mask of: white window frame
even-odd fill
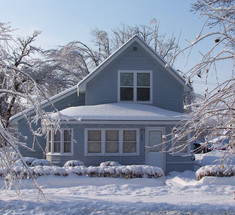
[[[152,95],[153,88],[152,79],[152,70],[118,70],[118,98],[118,102],[129,102],[144,103],[151,104],[153,102],[152,99],[153,96]],[[137,101],[137,87],[138,89],[137,82],[137,73],[149,73],[150,75],[150,101]],[[134,81],[133,86],[129,86],[132,87],[133,87],[133,101],[124,101],[120,100],[120,88],[123,86],[120,86],[120,74],[122,73],[133,73],[133,79],[134,77],[133,83]]]
[[[190,142],[187,146],[187,152],[183,153],[185,152],[180,151],[176,151],[175,153],[174,149],[172,155],[175,156],[181,156],[190,154],[191,150],[191,144]],[[173,141],[173,134],[172,136],[171,147],[175,147],[174,146],[175,141]],[[190,134],[187,134],[187,140],[189,140],[191,136]],[[178,142],[182,142],[182,143],[186,141],[176,141]],[[173,133],[173,130],[172,131]]]
[[[84,131],[84,138],[85,142],[84,147],[84,152],[85,156],[135,156],[139,155],[139,133],[139,129],[137,128],[101,128],[103,129],[95,128],[85,128]],[[119,132],[119,152],[117,153],[105,153],[105,131],[107,131],[108,130],[118,130]],[[101,131],[101,153],[88,153],[88,131],[90,130],[97,130]],[[123,153],[123,131],[126,130],[135,130],[136,132],[136,152],[134,153]]]
[[[50,129],[50,131],[48,131],[47,135],[47,155],[53,155],[68,156],[72,156],[73,154],[73,144],[74,140],[73,142],[74,137],[73,132],[73,128],[62,128],[58,130],[60,133],[60,152],[54,152],[54,137],[55,131],[54,129]],[[67,130],[71,132],[71,152],[64,152],[64,131]],[[51,152],[48,151],[49,149],[49,133],[51,130]]]

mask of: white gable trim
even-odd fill
[[[78,88],[79,88],[78,92],[85,92],[86,88],[86,84],[97,75],[108,65],[113,61],[119,56],[129,47],[135,42],[136,42],[145,50],[156,60],[177,80],[185,87],[187,88],[187,91],[191,91],[193,87],[189,86],[185,86],[185,81],[178,72],[174,70],[171,66],[169,66],[163,58],[159,55],[147,44],[139,37],[139,36],[135,35],[132,37],[118,49],[104,61],[97,67],[88,75],[82,80],[78,83]]]
[[[127,125],[125,124],[132,125],[172,125],[172,126],[177,124],[180,123],[180,120],[165,120],[167,121],[161,120],[148,120],[144,121],[138,120],[125,120],[127,121],[119,120],[81,120],[67,121],[63,121],[63,120],[59,122],[60,125],[67,124],[83,125],[90,124],[95,124],[101,125],[99,124],[116,125]]]

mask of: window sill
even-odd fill
[[[137,153],[121,153],[123,154],[119,153],[107,153],[103,154],[99,153],[86,153],[85,156],[139,156],[139,154]]]
[[[188,152],[186,153],[171,153],[169,154],[175,157],[178,156],[188,156],[192,155],[192,154]]]
[[[122,103],[130,103],[143,104],[153,104],[153,102],[151,101],[122,101],[120,100],[117,102]]]
[[[73,154],[71,153],[47,153],[46,156],[48,155],[51,156],[73,156]]]

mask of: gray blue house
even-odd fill
[[[171,133],[174,126],[185,117],[183,105],[184,101],[184,96],[191,92],[192,88],[185,84],[185,80],[159,56],[143,41],[138,36],[134,36],[108,58],[91,73],[75,86],[49,99],[60,112],[51,115],[55,118],[60,118],[60,122],[61,129],[57,131],[49,128],[47,137],[38,138],[33,151],[28,150],[25,148],[20,148],[23,156],[45,158],[50,161],[53,165],[62,165],[69,160],[79,160],[83,161],[85,165],[98,165],[102,162],[111,160],[116,161],[123,165],[128,164],[140,164],[155,165],[163,168],[164,172],[189,170],[193,170],[193,161],[190,146],[177,153],[170,154],[166,152],[166,146],[161,144],[164,138],[171,138],[166,135]],[[35,139],[30,132],[22,113],[20,113],[12,117],[12,122],[18,123],[19,140],[26,142],[22,138],[25,136],[29,137],[25,140],[30,148]],[[46,110],[51,111],[49,103],[45,101],[41,104]],[[26,115],[34,115],[34,110],[30,109],[26,111]],[[184,140],[176,144],[182,144]]]

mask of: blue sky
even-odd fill
[[[160,29],[161,33],[171,34],[173,32],[177,35],[181,34],[180,46],[183,47],[187,44],[185,39],[193,40],[200,30],[203,20],[199,19],[199,15],[190,12],[190,4],[194,1],[190,0],[102,0],[6,0],[0,0],[0,4],[2,9],[0,15],[0,22],[11,22],[11,26],[17,30],[13,34],[23,36],[31,35],[34,30],[39,30],[43,33],[37,38],[37,44],[44,48],[53,48],[59,45],[64,45],[74,40],[79,40],[91,45],[91,38],[90,31],[95,28],[103,29],[109,32],[115,27],[122,23],[130,25],[138,25],[143,24],[148,25],[153,17],[160,22]],[[182,56],[175,65],[175,68],[184,71],[191,66],[198,62],[197,54],[195,53],[190,60],[188,67],[185,67],[186,58]],[[198,83],[194,85],[196,92],[203,93],[204,86]],[[214,78],[211,78],[210,84],[215,84]],[[201,49],[205,48],[206,44],[202,44]],[[229,75],[229,70],[225,74]]]

